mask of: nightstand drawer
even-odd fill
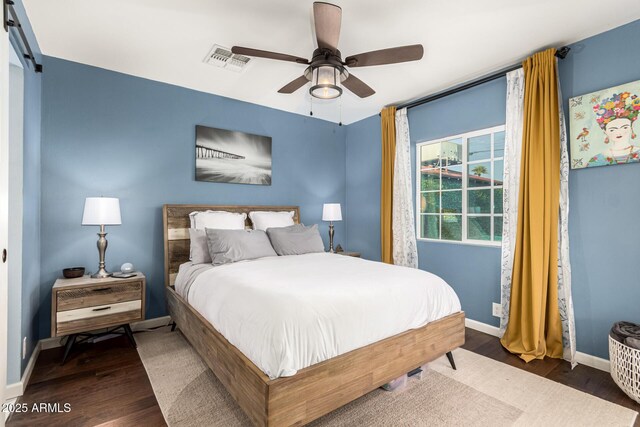
[[[146,278],[141,272],[137,272],[133,277],[125,279],[113,278],[113,277],[97,279],[86,276],[70,279],[57,279],[52,289],[51,330],[51,336],[70,335],[120,326],[145,319],[145,294]]]
[[[137,300],[105,305],[88,307],[64,311],[56,313],[56,335],[64,335],[77,332],[101,328],[107,325],[118,324],[123,324],[142,319],[142,307],[141,300]]]
[[[122,283],[111,283],[100,285],[75,289],[61,290],[57,292],[57,309],[59,312],[78,309],[82,308],[99,306],[141,299],[142,281],[130,282]]]

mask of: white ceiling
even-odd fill
[[[310,58],[315,45],[312,29],[312,0],[23,0],[43,54],[301,114],[309,114],[310,99],[306,86],[292,95],[277,94],[279,88],[303,73],[304,65],[257,58],[240,74],[202,63],[214,43],[228,47],[236,45],[280,52]],[[596,0],[448,0],[350,0],[335,0],[343,8],[343,22],[339,45],[344,57],[358,53],[401,45],[423,43],[426,56],[419,62],[353,69],[354,74],[371,86],[378,93],[363,100],[347,91],[338,101],[314,101],[314,116],[336,122],[340,121],[340,102],[342,111],[342,122],[347,124],[375,114],[384,106],[430,94],[510,65],[543,48],[560,46],[577,41],[640,18],[640,0],[618,0],[615,5]]]

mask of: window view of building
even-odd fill
[[[502,233],[502,185],[503,177],[504,125],[439,140],[424,142],[417,145],[417,164],[419,180],[417,191],[418,209],[418,238],[465,242],[474,243],[500,242]]]

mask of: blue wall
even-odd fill
[[[638,271],[638,262],[640,250],[640,239],[634,225],[640,211],[640,163],[575,170],[570,173],[570,243],[573,278],[573,292],[578,350],[608,359],[607,334],[613,322],[620,320],[626,320],[640,323],[640,281]],[[572,51],[560,66],[559,73],[567,114],[569,98],[609,87],[640,80],[640,43],[620,43],[620,40],[637,40],[640,36],[640,20],[572,45]],[[640,137],[640,123],[636,122],[635,131]]]
[[[376,115],[347,126],[346,137],[346,192],[347,196],[346,215],[348,249],[361,252],[363,258],[379,261],[381,256],[380,249],[380,191],[381,169],[381,130],[379,117]]]
[[[640,322],[640,286],[638,281],[637,260],[640,242],[632,224],[640,208],[638,185],[640,181],[640,164],[577,170],[570,173],[570,246],[573,276],[573,294],[576,322],[578,351],[608,359],[607,333],[612,324],[620,319]],[[572,51],[566,59],[560,62],[559,71],[566,112],[570,97],[640,79],[640,45],[617,42],[621,40],[636,40],[640,34],[640,20],[571,45]],[[436,273],[449,282],[459,295],[468,318],[497,326],[500,320],[491,316],[491,302],[499,302],[500,250],[495,248],[436,242],[418,242],[420,268]],[[374,224],[379,222],[379,198],[381,149],[379,135],[380,120],[377,115],[349,126],[347,132],[347,188],[349,213],[347,220],[350,249],[373,254],[379,259],[380,241],[379,228],[362,229],[358,223]],[[505,123],[506,79],[501,79],[410,110],[409,114],[413,166],[415,174],[415,143]],[[370,194],[356,203],[352,202],[352,194]],[[364,163],[357,155],[368,149]],[[351,179],[357,180],[358,185],[352,184]]]
[[[304,223],[320,223],[323,238],[327,237],[327,226],[320,221],[323,201],[345,203],[345,128],[332,123],[58,59],[45,57],[44,62],[42,109],[42,213],[41,230],[42,248],[40,337],[50,336],[49,313],[51,286],[64,267],[80,265],[94,271],[98,262],[96,227],[80,226],[85,197],[102,195],[120,198],[123,225],[107,227],[109,245],[106,258],[108,270],[118,270],[122,263],[129,261],[148,276],[147,318],[164,315],[162,204],[169,203],[300,205]],[[273,176],[271,186],[262,186],[196,182],[194,178],[194,161],[195,128],[197,124],[272,136]],[[336,223],[337,242],[344,236],[344,223]]]
[[[27,355],[22,361],[21,371],[24,371],[39,337],[40,279],[41,260],[40,247],[40,226],[41,211],[40,207],[41,185],[41,109],[42,75],[34,72],[31,68],[25,67],[24,83],[25,87],[24,104],[24,142],[23,237],[22,318],[22,336],[27,338]]]

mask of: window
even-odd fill
[[[500,245],[502,234],[502,192],[504,161],[504,126],[491,128],[437,140],[419,143],[416,147],[417,177],[417,227],[419,239],[481,244]]]

